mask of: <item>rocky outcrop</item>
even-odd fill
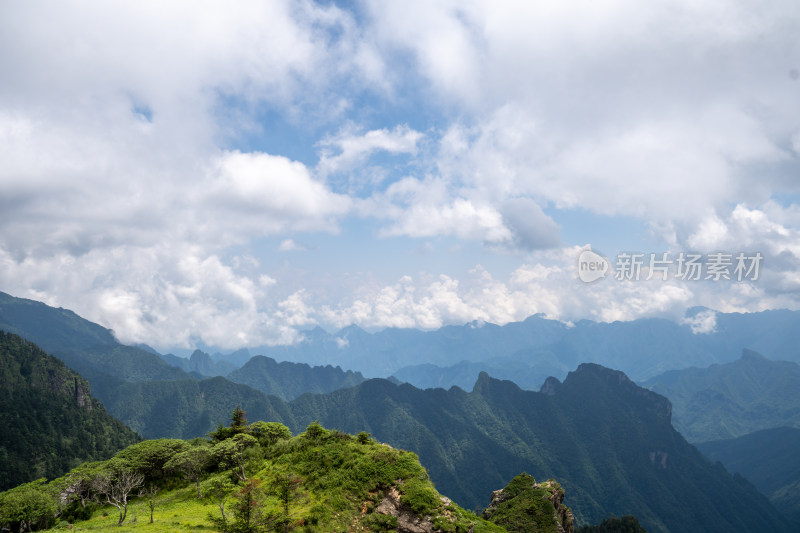
[[[550,494],[549,500],[553,504],[555,511],[553,516],[559,533],[574,533],[574,517],[571,509],[563,504],[565,496],[565,491],[558,483],[553,480],[549,480],[539,484],[534,484],[533,489],[543,489]]]
[[[532,476],[524,473],[516,476],[504,489],[493,491],[491,504],[483,512],[483,518],[504,527],[510,532],[520,532],[539,533],[543,532],[564,533],[574,533],[574,517],[571,510],[564,504],[565,492],[558,482],[552,479],[538,484]]]
[[[379,502],[374,511],[375,513],[393,516],[397,518],[397,531],[400,533],[433,533],[440,530],[434,528],[431,516],[419,516],[406,504],[401,501],[401,495],[396,487],[390,487],[385,497]],[[450,503],[445,497],[442,502],[446,505]]]

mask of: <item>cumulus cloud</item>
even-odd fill
[[[24,2],[0,4],[0,69],[9,74],[0,83],[0,288],[72,308],[115,329],[122,340],[188,347],[195,340],[224,347],[295,341],[297,328],[315,324],[430,327],[475,320],[502,323],[537,313],[560,319],[626,320],[640,316],[681,316],[685,306],[702,305],[724,311],[798,306],[800,246],[797,173],[800,168],[798,69],[800,14],[788,0],[756,5],[740,0],[718,3],[599,1],[529,3],[366,1],[355,6],[282,0],[224,5],[211,2],[128,2],[101,4]],[[757,283],[679,283],[674,280],[627,283],[605,280],[586,286],[573,275],[578,249],[569,217],[577,211],[637,221],[670,251],[762,253],[764,271]],[[393,242],[424,238],[427,253],[414,255],[420,265],[398,260],[389,269],[368,238]],[[361,252],[341,276],[369,280],[347,294],[329,267],[344,250]],[[465,275],[451,264],[475,242],[490,259]],[[273,260],[271,253],[302,248],[305,232],[343,241]],[[292,262],[314,254],[318,264],[301,274]],[[626,248],[629,235],[610,235],[608,240]]]
[[[190,347],[201,341],[207,345],[232,348],[262,344],[291,343],[299,338],[292,326],[301,322],[302,309],[290,296],[283,305],[272,280],[265,277],[255,280],[198,247],[185,245],[179,247],[167,246],[151,248],[127,247],[91,251],[78,257],[62,252],[49,257],[17,261],[5,253],[0,253],[0,284],[16,295],[42,300],[51,305],[74,309],[88,319],[112,326],[119,340],[129,343],[143,342],[160,347]]]
[[[453,194],[487,197],[496,208],[511,195],[527,195],[542,206],[548,201],[561,208],[577,207],[605,215],[632,215],[652,225],[690,232],[713,212],[723,213],[731,202],[744,201],[758,205],[778,189],[796,190],[797,184],[786,180],[787,161],[797,170],[797,156],[791,152],[800,105],[786,71],[786,55],[779,52],[789,46],[800,18],[781,2],[766,10],[740,2],[700,5],[657,1],[641,7],[620,0],[565,6],[550,2],[525,5],[445,2],[412,15],[404,2],[369,3],[377,41],[387,49],[411,52],[429,88],[444,106],[458,100],[471,113],[444,134],[436,168],[451,178],[448,185]],[[446,69],[437,62],[442,56],[455,56]]]

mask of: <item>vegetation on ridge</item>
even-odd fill
[[[500,528],[457,506],[437,492],[415,454],[375,442],[366,432],[353,436],[325,428],[315,422],[295,438],[283,424],[258,422],[248,425],[243,411],[236,409],[230,426],[221,426],[206,439],[183,440],[169,439],[142,441],[123,450],[107,461],[86,464],[49,483],[39,480],[0,494],[0,527],[16,531],[69,527],[81,531],[133,531],[144,527],[151,531],[214,531],[241,532],[280,531],[390,531],[405,520],[429,525],[435,532],[502,532]]]

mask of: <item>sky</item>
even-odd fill
[[[686,314],[697,305],[725,313],[800,307],[800,10],[795,0],[757,0],[393,1],[113,1],[0,1],[0,291],[70,309],[113,330],[122,343],[146,343],[162,351],[205,345],[225,349],[302,342],[303,331],[318,326],[333,331],[353,323],[369,330],[391,327],[435,328],[474,321],[503,324],[537,314],[568,323],[664,317],[688,323],[700,334],[714,330],[714,313]],[[600,265],[600,277],[587,282],[580,259]],[[691,255],[700,268],[699,279],[684,268]]]

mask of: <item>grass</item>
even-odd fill
[[[473,527],[475,533],[501,532],[506,530],[485,521],[442,498],[430,481],[427,473],[414,453],[395,449],[368,439],[322,429],[312,438],[302,435],[264,447],[257,446],[250,450],[247,466],[248,478],[257,480],[258,513],[273,519],[287,519],[293,531],[324,532],[392,531],[398,522],[395,518],[373,512],[393,488],[400,492],[400,501],[419,516],[429,516],[440,530],[451,533],[465,533]],[[200,532],[221,530],[208,516],[220,517],[218,505],[209,499],[198,500],[193,481],[172,490],[163,489],[155,498],[154,522],[150,523],[150,511],[147,499],[141,497],[130,500],[126,522],[118,527],[118,510],[112,506],[106,506],[96,510],[90,519],[73,523],[71,531],[158,532]],[[244,485],[238,482],[229,492],[226,514],[229,521],[233,515],[234,496]],[[207,473],[204,486],[215,478],[219,480],[232,478],[228,472]],[[61,522],[54,530],[68,530],[70,525]],[[289,514],[284,512],[288,501]]]
[[[148,503],[142,498],[133,499],[129,504],[126,520],[121,526],[117,526],[119,513],[116,507],[108,505],[95,512],[91,519],[73,524],[72,531],[112,531],[120,533],[137,532],[165,533],[174,532],[204,532],[216,530],[207,518],[209,513],[220,513],[216,505],[204,500],[198,500],[195,488],[191,485],[187,487],[160,494],[155,499],[154,522],[149,524],[150,512]],[[68,530],[68,526],[62,523],[52,531]]]

